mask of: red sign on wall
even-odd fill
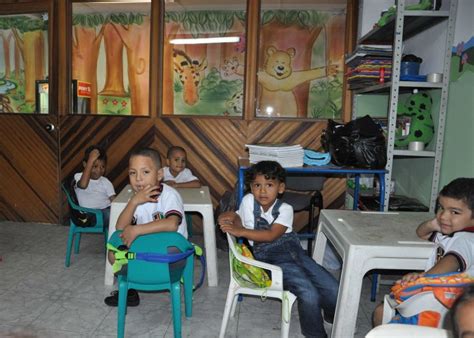
[[[91,98],[91,83],[86,82],[77,80],[77,95],[78,97],[82,97]]]

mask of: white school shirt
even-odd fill
[[[198,180],[198,178],[192,174],[192,172],[190,169],[186,168],[177,175],[176,177],[171,174],[170,169],[169,167],[164,167],[163,169],[164,173],[164,177],[163,180],[166,181],[174,181],[177,183],[186,183],[192,181]]]
[[[452,236],[444,235],[438,231],[431,240],[436,244],[435,248],[427,263],[426,271],[433,267],[437,262],[437,253],[438,247],[442,249],[441,254],[443,258],[447,254],[452,254],[457,258],[461,265],[460,272],[465,272],[471,276],[474,276],[474,232],[462,231],[458,231]]]
[[[280,224],[286,227],[285,233],[289,233],[292,232],[293,216],[293,210],[292,206],[286,203],[282,203],[279,209],[279,215],[275,221],[273,222],[272,210],[275,205],[276,201],[275,202],[265,213],[260,205],[261,217],[265,219],[267,222]],[[240,217],[242,221],[243,226],[248,229],[255,229],[254,204],[254,198],[253,194],[247,194],[242,200],[239,209],[237,213]],[[253,245],[253,241],[248,240],[250,244]]]
[[[77,186],[77,184],[82,177],[82,173],[76,173],[74,177],[76,183],[74,187],[77,198],[80,206],[89,208],[98,209],[103,209],[108,208],[111,204],[110,197],[116,195],[114,188],[112,184],[106,177],[102,176],[96,180],[90,179],[87,189],[82,189]]]
[[[133,224],[145,224],[159,219],[163,219],[170,215],[178,215],[181,219],[181,223],[179,224],[177,232],[181,234],[186,238],[188,238],[186,220],[184,216],[184,208],[182,199],[178,192],[173,188],[165,184],[161,184],[162,191],[158,198],[157,202],[148,202],[137,206],[133,216]]]

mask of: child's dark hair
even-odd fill
[[[90,154],[94,149],[97,149],[99,151],[99,155],[98,160],[101,160],[105,162],[106,164],[107,160],[107,156],[105,151],[104,148],[101,147],[97,145],[92,145],[87,148],[86,147],[85,154],[83,160],[85,162],[87,162]]]
[[[474,217],[474,178],[457,178],[442,188],[439,194],[441,196],[451,198],[465,202],[468,207],[473,213],[472,217]]]
[[[463,294],[456,300],[451,309],[451,318],[452,320],[454,337],[456,338],[460,338],[461,336],[460,335],[458,321],[458,308],[470,302],[474,305],[474,284],[470,284],[470,285],[466,287]]]
[[[286,179],[286,171],[278,162],[274,161],[260,161],[249,168],[245,173],[245,181],[247,185],[254,181],[257,175],[264,175],[266,179],[274,179],[280,182],[284,183]]]
[[[161,160],[159,152],[157,150],[150,148],[139,148],[134,150],[133,150],[130,155],[130,159],[131,158],[135,156],[142,156],[151,158],[157,167],[157,168],[161,168]]]
[[[168,149],[167,154],[167,159],[170,159],[174,152],[179,151],[184,152],[182,153],[186,154],[186,152],[184,148],[179,146],[172,146]]]

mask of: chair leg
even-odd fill
[[[192,221],[192,214],[188,213],[185,213],[186,220],[187,226],[188,238],[192,237],[193,235],[193,233],[192,228],[193,230]]]
[[[65,266],[68,267],[70,266],[70,257],[73,243],[74,237],[75,226],[72,223],[70,226],[67,243],[66,251]]]
[[[180,282],[178,281],[171,286],[171,293],[172,311],[173,319],[174,337],[177,338],[181,338],[181,293]]]
[[[75,235],[76,239],[75,237],[74,250],[75,254],[78,254],[79,252],[81,236],[81,233],[79,232],[78,231]]]
[[[126,282],[122,282],[120,283],[119,284],[119,291],[118,308],[117,331],[117,336],[118,338],[122,338],[124,337],[125,327],[125,318],[127,306],[127,301],[128,285]]]
[[[290,322],[292,309],[294,303],[296,299],[296,296],[291,293],[287,291],[284,291],[283,294],[282,300],[281,323],[281,337],[283,338],[287,338],[289,335]]]
[[[224,338],[228,322],[230,317],[233,316],[233,309],[235,312],[235,303],[237,302],[237,298],[238,296],[235,292],[234,288],[230,285],[228,290],[225,308],[221,325],[219,336],[219,338]]]
[[[379,277],[381,276],[377,273],[373,273],[372,275],[371,294],[370,300],[373,302],[375,302],[378,289]]]
[[[311,204],[309,212],[309,219],[308,221],[309,233],[312,234],[314,233],[314,204]],[[312,238],[308,238],[307,241],[307,253],[309,257],[312,257],[312,243],[313,239]]]

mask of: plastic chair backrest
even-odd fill
[[[309,191],[322,190],[326,177],[316,176],[303,176],[305,175],[296,176],[288,175],[286,178],[286,188],[291,190],[300,191]]]
[[[173,263],[159,263],[140,260],[129,260],[128,267],[127,278],[129,283],[146,284],[152,285],[161,284],[166,284],[180,280],[188,260],[190,260],[192,266],[194,254],[184,260]],[[192,244],[180,234],[176,232],[161,232],[137,237],[129,250],[137,253],[141,252],[165,254],[170,254],[178,252],[183,252],[193,248]]]
[[[81,227],[94,227],[99,225],[97,221],[102,222],[101,211],[98,209],[93,209],[80,206],[77,200],[74,190],[75,180],[70,180],[62,183],[61,187],[66,195],[70,209],[70,216],[75,225]]]

